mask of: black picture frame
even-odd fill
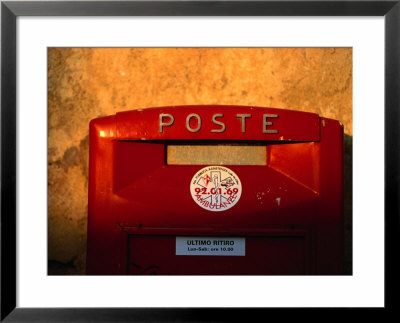
[[[173,308],[127,308],[123,309],[117,308],[16,308],[16,164],[17,160],[16,153],[16,81],[16,20],[18,16],[384,16],[385,23],[385,185],[385,306],[381,309],[375,309],[380,316],[383,311],[396,311],[397,300],[399,265],[399,193],[400,163],[399,156],[400,60],[400,1],[270,1],[255,1],[75,1],[71,2],[49,1],[2,1],[1,6],[1,321],[10,322],[81,322],[96,321],[105,322],[152,321],[157,322],[178,321],[241,321],[243,317],[257,317],[263,309],[245,309],[209,308],[195,309]],[[296,309],[296,316],[300,309]]]

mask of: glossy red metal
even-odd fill
[[[118,113],[114,116],[93,119],[90,124],[89,199],[87,255],[87,273],[103,275],[154,274],[173,275],[269,275],[291,275],[295,274],[334,275],[343,274],[343,127],[338,121],[320,117],[316,114],[269,108],[234,106],[183,106],[145,109]],[[231,143],[266,145],[267,166],[224,165],[239,175],[243,189],[240,199],[233,207],[222,212],[211,212],[197,205],[190,194],[189,185],[194,174],[206,165],[166,165],[166,145],[172,143],[187,144],[204,143],[208,144]],[[229,256],[184,256],[175,254],[175,240],[179,237],[244,237],[246,241],[246,255],[241,257]]]

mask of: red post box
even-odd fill
[[[92,120],[90,126],[89,199],[87,254],[87,273],[105,275],[137,275],[141,274],[184,275],[324,275],[343,273],[343,127],[338,121],[321,117],[316,114],[271,108],[235,106],[177,106],[128,111]]]

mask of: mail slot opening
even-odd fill
[[[225,144],[221,145],[168,145],[166,154],[167,156],[167,164],[170,165],[240,165],[263,166],[267,165],[267,146],[263,145],[228,145]]]

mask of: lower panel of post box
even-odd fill
[[[237,238],[215,237],[209,237],[209,242],[197,237],[157,235],[128,235],[128,257],[127,270],[130,275],[252,275],[302,275],[310,273],[309,247],[305,236],[253,236]],[[235,238],[237,250],[228,242]],[[224,245],[224,239],[228,241]]]

